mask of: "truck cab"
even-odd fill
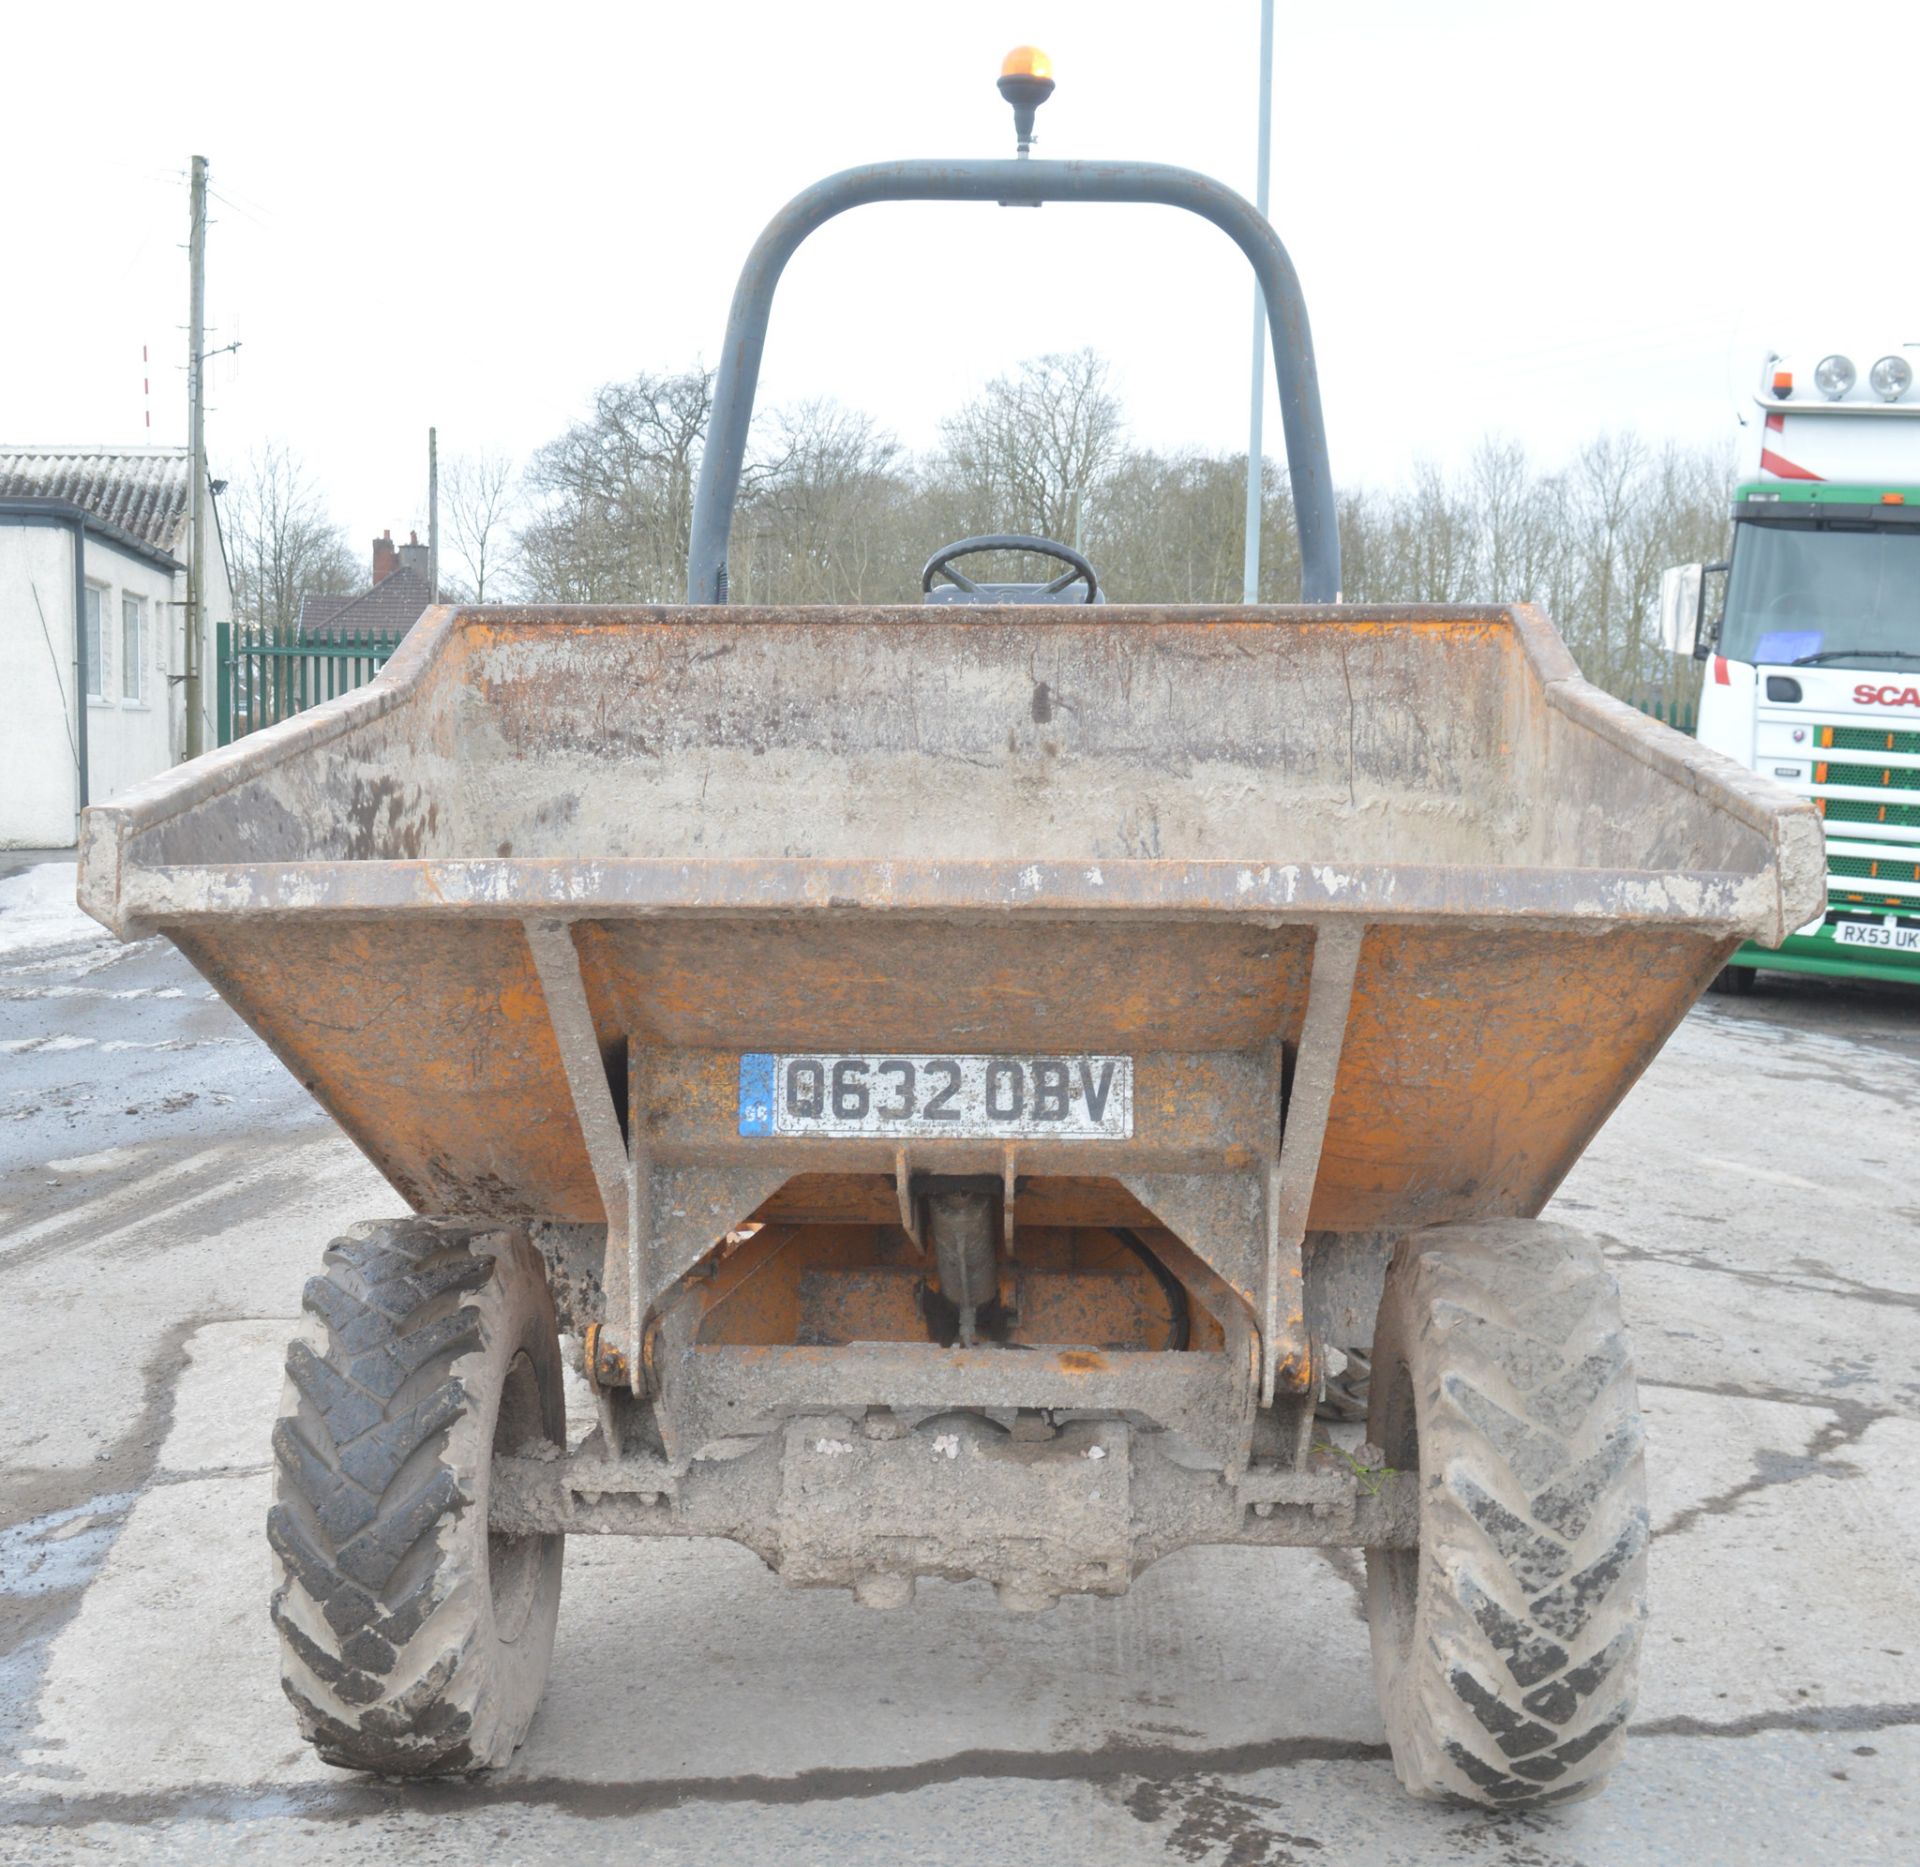
[[[1665,646],[1702,662],[1699,741],[1812,801],[1825,823],[1829,886],[1827,910],[1771,953],[1743,945],[1722,975],[1722,990],[1750,991],[1755,968],[1920,981],[1920,395],[1913,386],[1920,344],[1824,354],[1809,372],[1775,353],[1765,359],[1733,507],[1733,547],[1725,564],[1677,566],[1662,578],[1661,627]]]

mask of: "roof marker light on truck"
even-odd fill
[[[1814,378],[1816,387],[1830,400],[1839,401],[1856,385],[1857,372],[1850,358],[1840,354],[1833,354],[1823,358],[1816,368]]]
[[[1793,392],[1793,379],[1791,371],[1775,371],[1772,380],[1772,390],[1774,395],[1781,399],[1790,398]]]
[[[1884,401],[1896,401],[1910,388],[1913,380],[1912,364],[1906,359],[1895,354],[1881,357],[1873,366],[1869,374],[1870,388]]]

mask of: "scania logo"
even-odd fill
[[[1896,687],[1890,684],[1877,686],[1864,683],[1856,685],[1853,694],[1856,704],[1867,705],[1899,706],[1920,708],[1920,687]]]

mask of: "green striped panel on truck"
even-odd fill
[[[1920,830],[1920,767],[1859,762],[1862,754],[1879,753],[1908,758],[1920,755],[1920,733],[1857,725],[1820,724],[1816,732],[1817,751],[1850,753],[1848,760],[1815,759],[1813,785],[1880,793],[1885,797],[1815,797],[1816,809],[1841,841],[1882,845],[1886,854],[1843,853],[1829,849],[1829,910],[1920,912],[1913,890],[1920,882],[1920,846],[1906,839],[1875,835],[1876,830]],[[1899,894],[1877,892],[1872,886],[1876,881],[1905,891]]]
[[[1920,768],[1871,766],[1848,763],[1821,761],[1816,766],[1816,783],[1876,789],[1920,791]]]
[[[1863,824],[1887,824],[1904,827],[1920,827],[1920,804],[1877,804],[1866,800],[1830,798],[1817,800],[1821,806],[1821,814],[1830,821]],[[1834,778],[1828,782],[1852,784],[1860,781],[1850,778]]]
[[[1822,748],[1853,751],[1883,751],[1909,755],[1920,754],[1920,732],[1893,731],[1875,728],[1826,725],[1819,729],[1819,743]]]
[[[1905,884],[1920,882],[1920,862],[1911,858],[1919,852],[1909,852],[1895,858],[1868,858],[1846,855],[1834,855],[1829,858],[1829,872],[1832,877],[1865,880],[1883,880]]]

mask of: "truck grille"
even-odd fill
[[[1818,753],[1845,753],[1845,759],[1816,758],[1811,788],[1817,810],[1828,825],[1830,913],[1876,915],[1891,910],[1920,917],[1920,733],[1851,724],[1824,723],[1814,729]]]
[[[1908,755],[1920,754],[1920,732],[1900,732],[1867,727],[1826,725],[1818,728],[1818,744],[1823,748],[1853,751],[1884,751]]]
[[[1833,879],[1884,880],[1902,882],[1920,881],[1920,864],[1907,857],[1891,860],[1836,856],[1830,860],[1829,873]]]
[[[1876,805],[1862,800],[1823,798],[1816,800],[1822,807],[1820,814],[1831,821],[1842,823],[1879,823],[1905,827],[1920,826],[1920,805]]]
[[[1920,769],[1867,766],[1861,764],[1821,761],[1816,764],[1815,783],[1894,791],[1920,792]]]

